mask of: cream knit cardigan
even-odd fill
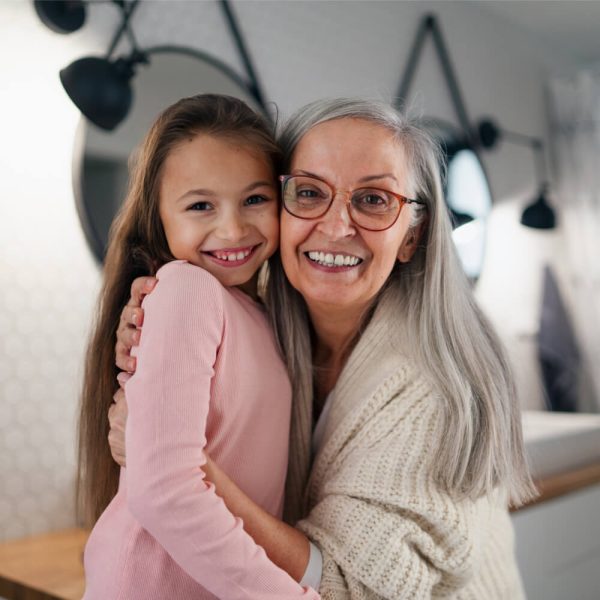
[[[517,600],[524,597],[514,555],[512,530],[504,495],[500,493],[474,501],[457,501],[441,490],[433,480],[431,462],[436,447],[442,399],[417,371],[406,348],[400,348],[402,338],[396,308],[382,299],[372,320],[356,346],[334,389],[322,444],[309,475],[312,405],[294,406],[288,478],[288,518],[308,514],[297,526],[322,549],[323,573],[320,592],[324,600],[448,598],[482,600]]]

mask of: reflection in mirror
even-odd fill
[[[471,149],[467,148],[459,151],[452,157],[448,165],[446,192],[446,200],[452,212],[456,214],[470,216],[469,220],[463,219],[463,223],[453,230],[453,239],[458,251],[464,270],[470,279],[475,280],[480,276],[483,264],[485,248],[487,218],[491,210],[492,200],[488,182],[480,161],[476,153]]]
[[[165,53],[156,48],[156,53],[150,52],[150,64],[140,66],[132,82],[134,96],[132,108],[128,116],[114,131],[108,132],[100,129],[82,117],[75,146],[74,161],[74,189],[79,215],[89,244],[96,258],[102,263],[105,254],[110,226],[114,217],[125,197],[127,189],[129,156],[140,143],[155,119],[162,110],[180,98],[201,93],[216,93],[237,96],[258,111],[262,110],[242,80],[225,66],[208,56],[184,49],[185,53],[171,49]]]
[[[444,152],[447,167],[446,175],[445,196],[453,222],[453,237],[463,268],[470,279],[474,282],[479,278],[483,264],[485,249],[487,218],[492,208],[492,197],[487,177],[479,157],[475,151],[453,125],[439,120],[425,120],[424,125],[440,143]]]

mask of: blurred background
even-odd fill
[[[441,139],[449,158],[447,197],[456,224],[455,240],[481,306],[498,329],[515,368],[531,464],[543,494],[538,502],[513,513],[519,561],[529,598],[600,599],[600,141],[600,2],[556,1],[241,1],[42,2],[0,1],[0,462],[0,597],[18,598],[21,589],[40,590],[53,598],[76,598],[78,566],[61,571],[81,541],[59,537],[77,532],[74,514],[75,423],[85,347],[101,278],[101,263],[108,227],[122,197],[127,175],[127,158],[160,109],[180,97],[205,91],[238,95],[279,122],[308,101],[326,97],[355,96],[385,99],[409,110]],[[36,580],[39,562],[34,551],[56,547],[53,586]],[[117,98],[113,107],[96,105],[111,85]],[[59,546],[26,546],[27,539]],[[93,56],[107,61],[73,62]]]

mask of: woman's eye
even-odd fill
[[[303,198],[310,199],[319,197],[321,195],[317,190],[304,188],[306,189],[298,189],[297,192],[297,196],[301,198]]]
[[[368,190],[355,194],[352,200],[353,204],[360,210],[372,212],[380,212],[392,210],[394,204],[393,197],[381,192],[373,190]]]
[[[189,206],[187,210],[196,211],[207,211],[211,209],[212,209],[212,205],[208,202],[203,201],[199,201]]]
[[[269,201],[269,198],[265,196],[261,195],[253,195],[245,200],[245,204],[248,205],[258,205],[263,204]]]
[[[373,205],[381,205],[386,203],[386,202],[385,198],[379,195],[373,194],[368,194],[364,196],[363,195],[362,201],[363,203]]]

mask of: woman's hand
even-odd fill
[[[122,311],[119,326],[117,330],[117,340],[115,348],[116,364],[119,369],[131,373],[135,372],[136,364],[135,358],[130,356],[131,348],[139,344],[144,314],[141,304],[144,297],[154,289],[157,279],[153,277],[139,277],[132,282],[131,289],[131,296],[127,304]]]
[[[108,417],[110,426],[110,430],[108,436],[108,441],[113,459],[122,467],[126,467],[125,436],[125,430],[128,412],[127,404],[124,390],[122,387],[113,395],[114,403],[109,407]]]

